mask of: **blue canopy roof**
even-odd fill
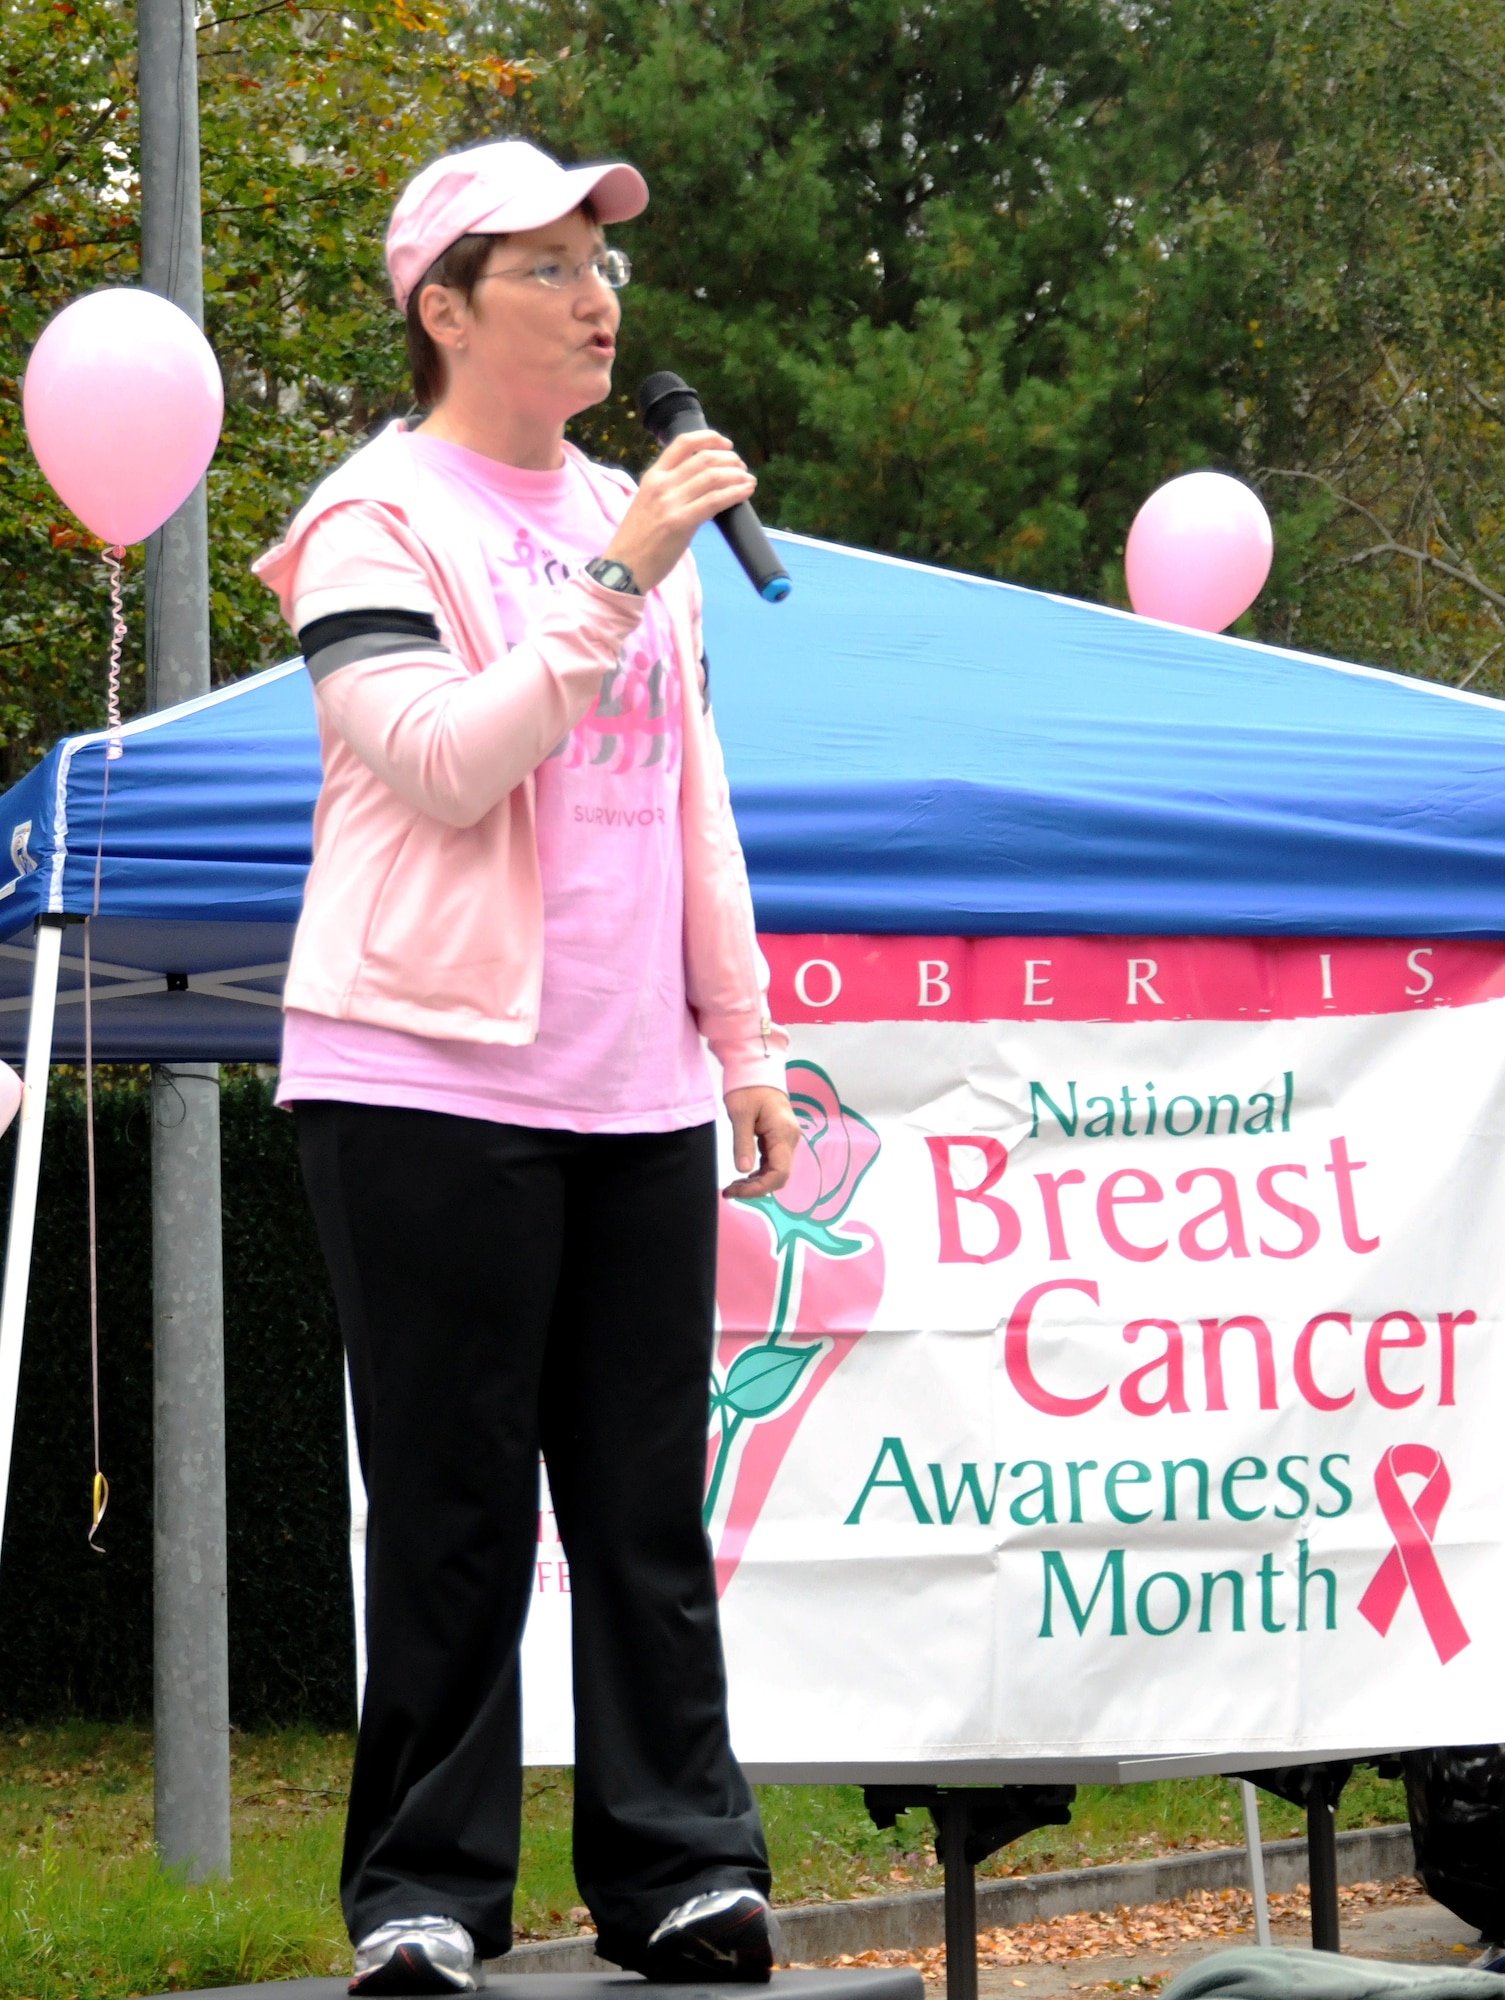
[[[783,606],[762,606],[713,532],[699,538],[713,694],[761,928],[772,931],[964,934],[1286,934],[1505,937],[1505,704],[1396,676],[1168,626],[1040,593],[780,534],[795,590]],[[95,1045],[103,1057],[275,1057],[280,970],[299,907],[319,765],[308,681],[296,661],[126,726],[126,755],[111,766],[93,957],[103,969]],[[0,801],[0,956],[0,1049],[20,1045],[31,919],[47,909],[81,915],[92,909],[105,739],[68,738]],[[57,1050],[81,1046],[74,939],[68,940]]]

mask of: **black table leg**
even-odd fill
[[[1340,1951],[1335,1818],[1335,1802],[1326,1795],[1326,1787],[1314,1785],[1307,1801],[1307,1820],[1312,1942],[1314,1950],[1336,1952]]]
[[[965,1793],[942,1794],[938,1807],[944,1824],[944,1899],[947,2000],[977,2000],[978,1985],[976,1899],[975,1872],[967,1856],[969,1821]]]

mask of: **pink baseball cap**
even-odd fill
[[[641,213],[649,199],[647,184],[635,167],[617,162],[567,168],[526,141],[505,140],[446,155],[422,170],[404,189],[393,212],[386,238],[386,260],[398,309],[404,311],[413,288],[440,254],[463,235],[500,234],[538,228],[575,210],[589,195],[598,219],[606,224],[627,220]]]

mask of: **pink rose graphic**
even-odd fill
[[[845,1213],[858,1185],[880,1150],[880,1140],[870,1124],[841,1103],[829,1077],[814,1064],[796,1062],[788,1066],[787,1085],[801,1133],[789,1182],[776,1195],[761,1197],[748,1205],[763,1209],[774,1225],[779,1252],[793,1238],[813,1244],[829,1256],[851,1255],[862,1245],[835,1233],[832,1227]]]
[[[718,1579],[724,1591],[794,1433],[815,1395],[870,1323],[882,1292],[884,1259],[876,1234],[853,1221],[845,1234],[836,1230],[882,1143],[867,1121],[841,1103],[831,1079],[816,1064],[789,1064],[787,1085],[802,1132],[793,1172],[784,1190],[723,1210],[718,1278],[722,1330],[713,1379],[704,1520],[712,1526],[734,1456],[737,1468],[717,1548]]]

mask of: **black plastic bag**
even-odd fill
[[[1505,1744],[1430,1749],[1408,1753],[1404,1759],[1407,1799],[1418,1873],[1430,1896],[1478,1929],[1491,1942],[1505,1941]]]

